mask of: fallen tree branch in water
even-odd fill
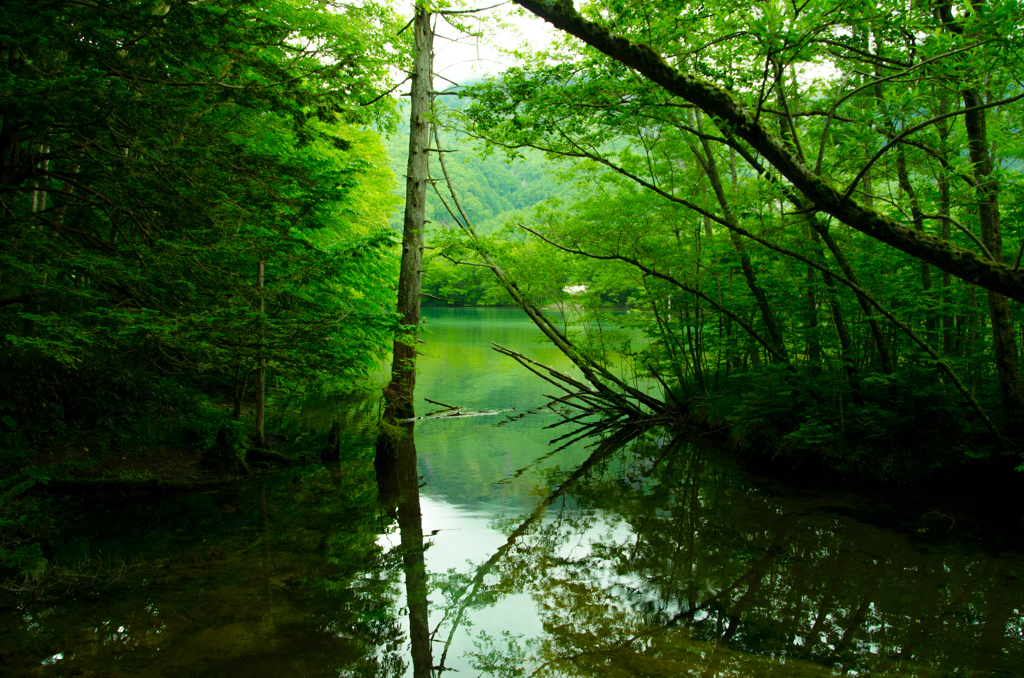
[[[404,419],[399,419],[397,423],[409,423],[437,419],[456,419],[483,416],[492,416],[515,410],[515,408],[506,408],[479,412],[467,411],[460,407],[453,410],[447,410],[437,414],[423,416]]]
[[[457,406],[451,405],[438,401],[427,398],[424,397],[424,400],[429,403],[443,407],[450,410],[455,409],[462,409],[461,406]]]
[[[547,406],[553,410],[553,404],[563,404],[579,411],[584,415],[600,415],[614,422],[626,417],[634,423],[639,423],[666,419],[660,413],[664,407],[664,403],[652,413],[646,413],[637,405],[628,401],[629,393],[619,393],[607,388],[597,388],[590,383],[586,383],[570,375],[543,364],[513,350],[491,341],[493,350],[512,358],[531,372],[565,392],[564,396],[555,396],[544,394],[550,401]],[[574,421],[582,417],[575,416],[567,419]],[[643,402],[650,407],[652,402]]]
[[[591,359],[572,342],[564,331],[560,331],[543,313],[540,309],[486,250],[456,193],[442,153],[438,153],[439,161],[451,198],[457,211],[453,211],[437,187],[436,182],[432,184],[439,199],[457,224],[469,237],[477,254],[488,268],[492,270],[501,286],[526,313],[542,333],[565,355],[577,366],[590,383],[585,386],[564,373],[559,377],[577,384],[576,391],[594,391],[615,410],[627,414],[632,418],[642,419],[645,415],[643,406],[655,413],[664,409],[664,402],[632,386],[624,380],[618,378],[597,361]],[[436,144],[440,150],[440,140],[435,126],[433,131]],[[510,357],[517,357],[508,349],[504,349]],[[535,362],[519,354],[526,361]],[[516,358],[525,367],[525,362]]]

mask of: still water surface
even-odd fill
[[[582,441],[552,454],[558,416],[540,408],[552,387],[489,348],[492,340],[564,370],[571,367],[519,313],[492,309],[430,309],[417,390],[417,414],[437,409],[422,397],[479,410],[516,408],[499,416],[418,422],[393,464],[374,464],[377,403],[337,397],[289,404],[281,423],[295,432],[324,429],[337,417],[347,426],[347,452],[338,466],[307,466],[218,491],[89,506],[79,526],[50,547],[49,558],[69,564],[91,557],[59,581],[42,582],[38,600],[23,596],[0,613],[0,676],[413,676],[440,665],[462,676],[1024,676],[1024,559],[989,542],[968,539],[941,507],[891,511],[854,494],[785,491],[746,477],[721,456],[653,430],[606,441]],[[105,580],[102,586],[85,586],[93,573]]]

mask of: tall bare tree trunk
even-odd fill
[[[407,331],[395,336],[391,380],[384,392],[387,406],[385,418],[411,418],[414,413],[413,399],[416,379],[417,329],[420,323],[426,192],[428,184],[428,158],[431,124],[429,118],[431,103],[433,35],[426,3],[416,1],[414,20],[414,57],[411,75],[411,109],[405,209],[400,270],[397,298],[397,310]],[[414,678],[429,678],[434,675],[427,599],[428,579],[425,567],[413,423],[396,435],[386,430],[378,437],[376,466],[379,480],[393,474],[399,492],[397,510],[405,574]]]
[[[391,382],[385,390],[389,413],[403,418],[412,417],[416,370],[416,329],[420,323],[420,305],[422,286],[422,259],[424,242],[425,205],[428,180],[429,117],[432,83],[432,33],[430,25],[430,14],[424,6],[416,5],[414,21],[414,59],[411,77],[411,106],[405,213],[400,274],[398,286],[397,310],[401,317],[401,324],[410,329],[409,333],[396,337],[394,342]]]
[[[259,333],[259,354],[256,375],[256,430],[257,444],[261,447],[266,447],[264,424],[265,400],[265,374],[266,370],[265,343],[265,329],[261,327]],[[264,319],[262,317],[265,312],[263,293],[265,269],[265,262],[262,258],[258,260],[257,271],[257,287],[258,291],[257,312],[261,315],[261,323]]]

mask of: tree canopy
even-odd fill
[[[523,298],[548,303],[568,285],[585,286],[582,309],[624,300],[643,312],[623,321],[647,332],[643,350],[585,332],[581,351],[599,362],[614,343],[671,394],[744,391],[741,407],[771,438],[800,448],[904,426],[911,437],[930,421],[942,440],[985,429],[997,445],[1024,429],[1024,403],[1017,343],[1023,294],[1019,117],[1024,103],[1018,4],[1012,0],[918,4],[818,0],[802,4],[547,2],[517,2],[562,30],[562,38],[500,75],[457,92],[461,101],[431,120],[447,129],[433,143],[462,145],[470,138],[507,155],[449,161],[444,174],[461,192],[460,216],[428,197],[427,295],[476,304],[505,299],[480,273],[499,262]],[[410,31],[388,3],[271,2],[39,3],[19,0],[0,8],[3,65],[0,194],[5,251],[0,256],[0,312],[7,367],[24,384],[44,364],[66,386],[87,367],[123,361],[229,393],[241,409],[253,370],[267,368],[277,381],[327,374],[355,380],[379,359],[396,325],[390,297],[398,262],[389,222],[396,201],[384,151],[369,128],[396,129],[393,72],[409,68]],[[32,397],[6,392],[4,411],[23,415]],[[467,218],[476,225],[475,243],[460,241],[452,226]],[[558,183],[539,166],[541,155],[562,159]],[[900,408],[921,414],[888,426],[884,414]],[[441,262],[454,260],[486,265],[462,270]],[[768,404],[790,399],[774,420]]]
[[[357,380],[380,359],[394,323],[386,305],[396,263],[387,222],[395,205],[386,155],[371,127],[387,128],[395,123],[391,71],[407,60],[400,18],[387,4],[240,0],[82,3],[14,0],[0,6],[0,210],[0,322],[5,373],[14,376],[0,400],[24,424],[33,417],[32,397],[73,405],[59,394],[96,365],[160,374],[234,394],[237,411],[257,354],[281,380],[317,374]],[[24,387],[36,380],[48,383],[30,395]],[[261,261],[266,273],[258,285],[257,269]]]
[[[879,430],[895,431],[883,421],[893,409],[923,413],[943,440],[958,439],[943,414],[968,405],[974,422],[1015,437],[1024,412],[1017,348],[1022,294],[1020,256],[1023,240],[1015,227],[1022,188],[1018,123],[1022,106],[1019,10],[1016,2],[904,4],[831,2],[787,3],[584,3],[523,1],[516,3],[564,31],[562,40],[523,59],[520,66],[465,92],[475,101],[463,117],[464,131],[514,156],[529,148],[570,159],[579,200],[542,209],[523,222],[523,231],[574,260],[590,259],[594,294],[631,288],[646,316],[654,353],[637,357],[651,369],[706,393],[731,376],[775,373],[758,367],[764,360],[782,368],[781,378],[744,386],[748,429],[764,424],[770,438],[798,447],[841,441],[856,446],[877,435],[850,427],[850,406]],[[921,435],[922,423],[905,423],[909,440]],[[979,290],[988,296],[987,312],[980,310]]]

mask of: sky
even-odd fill
[[[557,31],[553,26],[530,14],[521,12],[517,6],[509,2],[479,14],[460,17],[463,21],[484,29],[484,36],[477,38],[459,35],[457,30],[442,20],[437,23],[435,42],[435,74],[461,84],[478,80],[484,76],[497,74],[514,64],[513,59],[502,54],[498,48],[513,49],[528,45],[536,49],[550,42]],[[495,3],[484,0],[478,0],[469,7],[489,7]],[[435,87],[440,90],[450,85],[440,78],[435,78]],[[493,19],[500,19],[506,26],[499,27]],[[448,38],[460,38],[454,42]]]

